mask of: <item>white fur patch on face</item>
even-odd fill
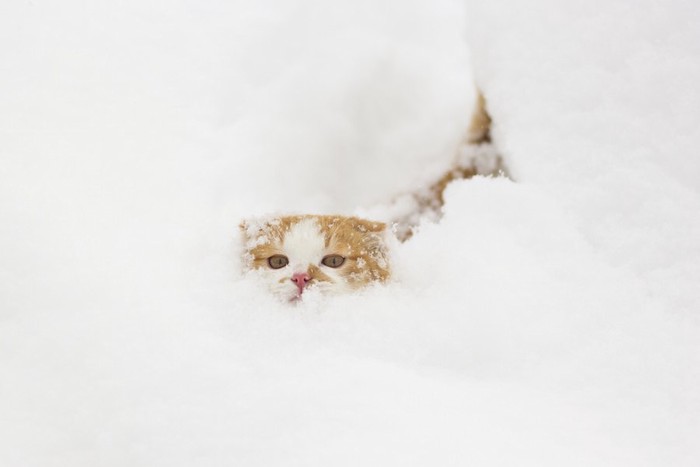
[[[306,272],[309,265],[314,265],[319,264],[324,255],[325,247],[325,239],[316,220],[311,218],[301,220],[292,227],[286,235],[283,242],[283,250],[289,259],[291,268],[293,272]]]
[[[334,268],[323,264],[322,260],[327,254],[339,254],[330,247],[326,247],[327,228],[332,226],[325,226],[314,217],[300,217],[286,226],[279,220],[273,219],[252,229],[245,227],[250,237],[247,244],[248,248],[255,248],[261,245],[266,247],[258,256],[250,259],[258,261],[258,269],[254,270],[255,275],[266,282],[274,294],[284,301],[297,301],[310,290],[326,294],[344,293],[351,289],[342,267]],[[269,266],[269,258],[273,255],[284,255],[289,261],[285,266],[275,269]],[[294,273],[307,273],[310,277],[310,281],[300,294],[297,281],[293,279]],[[264,237],[263,241],[258,237]]]

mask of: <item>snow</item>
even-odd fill
[[[700,277],[700,162],[695,155],[700,139],[700,34],[696,26],[700,8],[689,2],[476,1],[398,2],[179,2],[131,1],[113,5],[67,1],[57,4],[37,1],[0,6],[0,388],[0,464],[13,466],[304,465],[577,465],[694,466],[700,458],[700,334],[698,281]],[[310,291],[303,306],[282,305],[254,280],[240,276],[239,220],[277,213],[334,212],[389,218],[409,201],[394,197],[433,181],[454,157],[475,103],[473,80],[484,90],[494,122],[493,135],[514,180],[482,178],[450,184],[441,220],[426,218],[409,242],[392,244],[393,282],[355,294],[328,298]]]

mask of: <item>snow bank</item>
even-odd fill
[[[0,409],[1,465],[695,465],[698,458],[700,363],[697,282],[700,276],[699,162],[692,156],[698,142],[700,58],[692,5],[671,5],[537,1],[526,6],[508,2],[305,2],[277,4],[136,2],[114,6],[65,2],[58,6],[36,2],[3,6],[0,87],[1,168],[0,199]],[[396,279],[387,286],[333,299],[310,294],[305,305],[290,309],[238,274],[236,231],[239,218],[269,212],[371,212],[380,217],[391,196],[427,182],[448,164],[467,124],[473,99],[471,64],[495,119],[494,135],[516,180],[478,179],[451,184],[440,223],[426,221],[410,242],[393,245]]]

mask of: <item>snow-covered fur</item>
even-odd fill
[[[316,288],[325,293],[339,293],[358,289],[371,283],[387,281],[390,274],[386,245],[384,239],[386,224],[353,217],[337,216],[302,215],[270,218],[270,219],[244,221],[241,225],[245,248],[244,263],[247,270],[255,270],[267,283],[274,294],[284,300],[295,300],[301,297],[306,288]],[[280,263],[275,265],[273,258],[277,258]],[[330,261],[334,256],[337,266]]]

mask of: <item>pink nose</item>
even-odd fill
[[[310,275],[305,272],[298,272],[293,274],[291,279],[297,286],[299,290],[300,294],[310,279]]]

